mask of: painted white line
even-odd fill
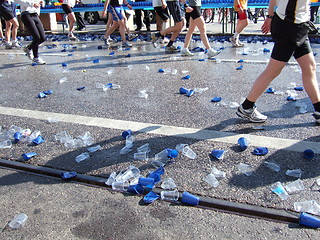
[[[0,114],[5,115],[43,120],[48,120],[48,117],[57,118],[62,122],[73,123],[91,126],[122,130],[132,129],[132,131],[136,131],[167,136],[183,137],[188,138],[233,144],[237,144],[238,139],[241,137],[245,137],[250,141],[252,146],[261,146],[279,150],[288,150],[298,152],[302,152],[307,149],[311,149],[318,154],[320,153],[320,142],[315,142],[280,138],[261,136],[246,134],[237,134],[230,132],[224,132],[191,128],[177,127],[157,124],[111,119],[76,115],[30,110],[5,107],[0,107]]]

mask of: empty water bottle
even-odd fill
[[[161,189],[162,188],[166,190],[170,190],[178,188],[177,187],[173,179],[171,178],[167,178],[165,179],[164,179],[161,185]]]
[[[215,167],[213,167],[211,171],[211,175],[212,174],[218,179],[225,178],[226,176],[226,172],[221,171],[219,170]]]
[[[282,200],[286,200],[289,196],[289,195],[281,183],[282,182],[277,182],[271,186],[271,188],[272,192],[273,192],[279,196]]]
[[[303,182],[299,179],[297,180],[292,182],[285,186],[286,191],[290,194],[296,193],[301,191],[304,190],[304,186]]]
[[[265,161],[264,164],[266,166],[270,169],[276,172],[279,172],[280,170],[280,166],[272,162]]]
[[[25,224],[28,218],[28,217],[25,213],[21,213],[16,216],[9,222],[8,226],[13,229],[19,229],[23,227],[24,227]]]
[[[76,157],[75,160],[77,163],[81,163],[80,162],[85,160],[89,158],[90,158],[90,156],[88,152],[85,152],[81,154]]]
[[[301,178],[302,171],[300,170],[302,169],[295,169],[291,170],[288,170],[284,173],[288,176],[294,177],[298,178]]]
[[[98,151],[102,149],[101,145],[96,145],[98,146],[92,147],[87,148],[87,151],[91,153]]]
[[[210,186],[214,187],[214,188],[219,186],[219,182],[215,176],[213,176],[215,175],[211,173],[209,174],[202,179],[210,185]]]
[[[247,164],[241,163],[238,165],[238,169],[239,169],[241,173],[245,174],[247,176],[251,176],[253,174],[253,170],[251,166]]]

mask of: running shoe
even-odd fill
[[[122,47],[127,48],[133,47],[131,46],[133,45],[127,42],[123,42],[122,45]]]
[[[33,54],[31,50],[27,48],[29,47],[25,46],[21,49],[26,53],[26,54],[29,59],[32,60],[33,58]]]
[[[164,38],[160,40],[160,44],[165,44],[169,43],[170,40],[168,38],[164,37]]]
[[[4,45],[5,45],[5,49],[12,49],[13,48],[11,43],[9,42],[5,42]]]
[[[140,35],[137,34],[129,34],[128,36],[128,40],[131,41],[135,39]]]
[[[68,33],[69,40],[76,40],[77,38],[73,35],[75,34],[71,33],[69,35]]]
[[[176,53],[180,52],[180,48],[179,50],[176,46],[173,45],[169,47],[167,45],[165,48],[166,53]]]
[[[234,38],[233,36],[229,38],[229,40],[233,46],[234,47],[242,47],[245,45],[241,42],[240,42],[238,38]]]
[[[11,44],[12,48],[20,48],[21,46],[18,41],[13,41]]]
[[[194,54],[190,52],[188,48],[183,48],[181,52],[181,55],[184,56],[194,56]]]
[[[37,64],[38,65],[42,65],[47,63],[41,58],[39,57],[37,58],[33,58],[33,62]]]
[[[221,51],[218,51],[211,48],[211,49],[208,50],[207,55],[208,53],[208,58],[212,58],[218,55],[218,53],[219,55]]]
[[[160,36],[159,32],[155,33],[152,33],[151,36],[151,41],[154,47],[156,48],[157,46],[156,42],[158,41],[159,37],[157,36]]]
[[[268,117],[264,115],[257,111],[256,107],[250,108],[252,109],[246,109],[248,110],[243,109],[242,105],[240,105],[236,113],[240,118],[246,119],[250,121],[250,122],[257,123],[262,123],[266,121]],[[320,118],[320,114],[319,112],[319,116]]]
[[[103,38],[103,40],[105,44],[105,45],[109,47],[111,42],[113,42],[113,41],[110,37],[110,36],[107,38]]]
[[[315,119],[317,124],[320,124],[320,112],[315,111],[313,114],[313,116]]]

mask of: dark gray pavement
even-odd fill
[[[136,41],[130,50],[98,48],[104,42],[96,40],[71,42],[44,42],[39,53],[48,63],[43,66],[31,66],[30,62],[20,49],[8,50],[0,49],[0,80],[1,84],[0,105],[1,125],[4,131],[14,125],[41,131],[46,141],[41,145],[17,144],[9,149],[0,149],[0,158],[16,161],[21,159],[21,154],[35,151],[38,155],[26,163],[83,173],[107,178],[111,172],[125,169],[130,165],[138,166],[143,176],[155,168],[147,161],[137,161],[133,159],[133,154],[139,146],[149,142],[151,149],[150,158],[165,148],[173,148],[180,143],[187,143],[197,154],[197,158],[192,160],[180,155],[174,162],[166,166],[165,177],[173,177],[179,190],[216,198],[274,208],[293,210],[293,203],[298,201],[313,200],[320,202],[319,187],[311,188],[319,177],[319,129],[311,115],[312,106],[304,92],[298,92],[298,102],[306,102],[308,113],[300,114],[295,102],[286,101],[286,91],[301,85],[301,73],[294,61],[290,62],[272,85],[281,95],[264,94],[257,104],[260,111],[269,116],[269,121],[262,125],[252,124],[237,118],[232,105],[245,97],[254,80],[265,67],[270,54],[262,49],[272,49],[272,43],[247,43],[245,48],[232,48],[229,42],[211,41],[212,47],[223,50],[215,60],[198,61],[206,56],[199,52],[193,57],[182,57],[178,54],[166,54],[161,47],[153,48],[150,42]],[[301,228],[291,228],[286,224],[276,224],[264,221],[160,202],[147,206],[139,206],[140,197],[124,196],[120,193],[113,194],[107,191],[8,171],[1,170],[2,211],[1,225],[20,212],[30,213],[30,219],[26,228],[19,231],[3,231],[4,239],[107,239],[147,239],[174,239],[181,236],[187,239],[238,239],[242,238],[257,239],[309,239],[316,239],[319,231]],[[62,131],[67,131],[75,138],[88,130],[94,138],[94,145],[101,144],[102,150],[91,154],[90,159],[77,164],[74,159],[87,148],[70,149],[55,141],[54,135]],[[296,179],[284,175],[286,169],[302,169],[302,179],[306,190],[293,195],[286,201],[281,201],[270,189],[272,184],[279,181],[285,185]],[[202,180],[214,166],[228,174],[217,188],[211,188]],[[123,156],[118,153],[124,145],[121,132],[129,128],[133,130],[136,138],[132,152]],[[188,98],[178,93],[180,87],[209,89]],[[240,152],[236,140],[241,136],[245,136],[251,141],[248,150]],[[249,163],[255,172],[248,177],[238,171],[238,163]],[[119,83],[121,89],[104,91],[96,87],[96,83]],[[212,149],[227,149],[224,159],[219,161],[209,156]],[[258,157],[251,154],[253,147],[268,146],[269,154]],[[278,174],[263,166],[265,161],[277,162],[282,167]],[[318,154],[313,160],[304,160],[301,153],[309,147]],[[52,89],[54,94],[42,99],[37,98],[39,92]],[[217,105],[209,101],[216,96],[222,97],[223,102]],[[138,96],[140,90],[147,90],[148,98],[144,99]],[[236,70],[239,59],[244,59],[243,70]],[[48,123],[48,117],[58,117],[59,122]],[[319,44],[313,46],[315,54],[319,52]],[[187,74],[191,76],[190,80],[180,79]],[[191,46],[203,46],[198,41]],[[82,91],[75,90],[82,86],[87,87]],[[159,68],[165,69],[165,73],[158,73]],[[60,52],[66,46],[68,52]],[[255,130],[258,125],[264,130]],[[13,201],[16,192],[18,201]],[[320,55],[315,55],[317,63]],[[67,63],[67,67],[62,67],[62,63]],[[176,42],[181,47],[183,42]],[[92,62],[99,58],[99,63]]]

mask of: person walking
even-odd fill
[[[119,30],[122,41],[122,46],[125,47],[130,47],[133,45],[129,43],[128,43],[126,39],[126,35],[125,35],[127,27],[126,26],[126,20],[123,13],[123,9],[122,5],[123,3],[131,10],[132,8],[130,4],[128,4],[127,0],[106,0],[105,4],[104,5],[103,16],[105,17],[107,13],[107,8],[112,15],[112,20],[113,18],[112,24],[107,30],[105,34],[105,43],[108,47],[110,44],[108,40],[111,34],[119,27]]]
[[[181,4],[179,0],[167,0],[166,4],[172,17],[174,21],[174,26],[164,29],[158,32],[151,35],[151,40],[154,46],[156,46],[156,43],[160,37],[162,40],[166,35],[172,33],[170,40],[165,49],[167,53],[175,53],[180,52],[180,49],[173,45],[174,42],[180,33],[185,24],[185,16],[184,11]],[[182,3],[184,4],[187,2],[184,0],[182,0]],[[191,9],[189,6],[189,10],[191,11]]]
[[[190,43],[191,39],[196,27],[199,29],[200,33],[200,38],[205,46],[206,47],[206,51],[208,55],[208,58],[211,58],[219,54],[220,52],[213,49],[211,47],[208,40],[206,32],[206,27],[203,16],[202,17],[201,10],[201,0],[190,0],[189,2],[190,6],[188,11],[190,15],[189,26],[185,39],[184,46],[181,53],[182,56],[194,56],[194,54],[190,52],[188,48]]]
[[[67,16],[67,17],[69,21],[69,31],[68,36],[70,40],[76,40],[76,36],[75,38],[73,31],[74,31],[74,25],[76,22],[76,18],[74,13],[72,9],[75,6],[76,0],[63,0],[62,7],[63,10]]]
[[[19,26],[19,24],[17,20],[16,15],[15,8],[16,10],[16,4],[13,2],[9,0],[0,0],[0,14],[4,19],[6,24],[5,39],[5,47],[6,49],[10,49],[18,47],[20,47],[20,45],[17,40],[17,34]]]
[[[45,41],[45,34],[43,25],[40,19],[39,20],[40,7],[45,5],[43,0],[14,0],[20,5],[21,15],[21,19],[23,23],[30,33],[33,39],[31,44],[27,45],[22,48],[28,57],[32,62],[37,64],[42,65],[46,63],[43,59],[39,57],[38,51],[39,49],[39,45]]]
[[[137,28],[136,27],[135,31],[140,31],[142,27],[142,12],[143,10],[144,17],[144,21],[146,28],[147,31],[150,31],[150,19],[149,10],[147,10],[135,9],[136,20],[136,24]],[[137,0],[134,2],[144,2],[147,0]]]
[[[240,117],[256,123],[261,123],[267,120],[266,116],[256,110],[255,103],[269,85],[281,72],[283,68],[292,56],[297,60],[302,72],[302,79],[303,85],[312,103],[315,110],[313,116],[318,124],[320,123],[320,96],[316,74],[316,65],[308,37],[308,28],[310,0],[284,0],[280,1],[274,0],[270,0],[269,5],[267,18],[262,26],[262,33],[267,34],[271,29],[271,34],[274,42],[274,46],[272,51],[270,60],[266,68],[255,81],[250,91],[245,100],[239,107],[236,113]],[[274,11],[277,4],[276,12]]]
[[[231,37],[229,39],[231,43],[234,47],[243,47],[244,45],[244,43],[240,42],[239,38],[240,34],[248,25],[248,17],[247,6],[248,0],[234,0],[234,9],[237,15],[237,22],[234,35]]]

